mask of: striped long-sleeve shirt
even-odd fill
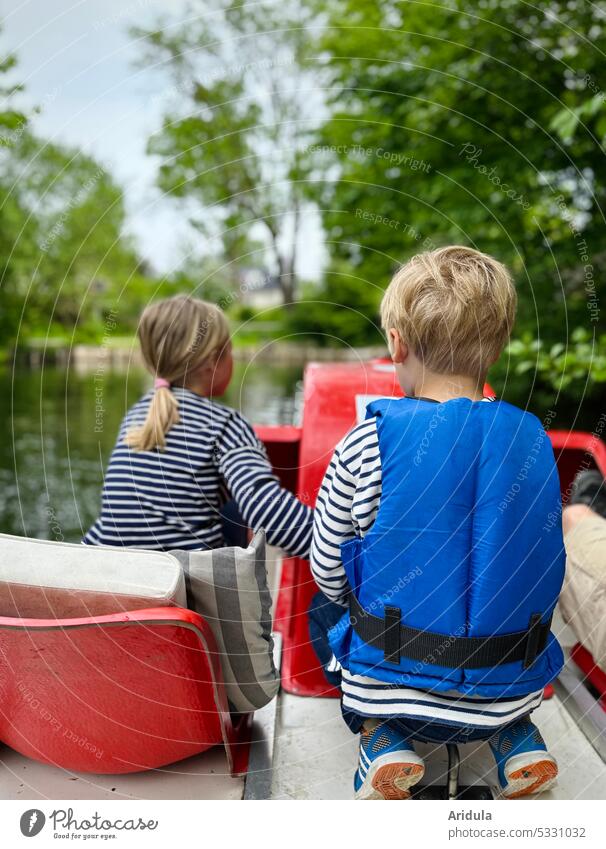
[[[341,544],[356,535],[362,537],[369,531],[375,521],[381,496],[382,480],[380,452],[375,418],[370,418],[354,428],[337,447],[325,476],[317,501],[310,561],[315,581],[324,594],[332,601],[345,606],[349,586],[341,558]],[[389,684],[342,669],[343,706],[361,715],[372,717],[398,717],[479,728],[496,728],[523,716],[540,705],[543,691],[532,692],[528,696],[494,700],[462,696],[456,693],[437,693]]]
[[[311,509],[281,487],[273,472],[264,447],[245,418],[235,411],[185,389],[173,387],[172,391],[178,399],[180,422],[168,431],[165,450],[135,452],[126,445],[124,438],[128,430],[144,422],[152,396],[151,391],[129,410],[124,419],[106,471],[100,516],[84,537],[84,543],[134,547],[157,550],[215,548],[224,544],[220,510],[227,497],[233,497],[246,524],[255,529],[264,528],[269,543],[281,547],[291,555],[307,556],[311,539],[313,516]]]

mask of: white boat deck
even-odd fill
[[[124,775],[97,775],[74,773],[35,762],[3,746],[0,750],[0,799],[54,800],[161,799],[189,800],[194,799],[241,799],[244,792],[244,778],[233,779],[229,774],[226,755],[220,747],[160,770]]]
[[[328,699],[308,699],[282,693],[279,702],[272,799],[321,799],[344,800],[353,798],[353,774],[357,765],[357,738],[350,733],[341,719],[338,701]],[[540,799],[606,799],[606,764],[582,732],[558,695],[554,695],[533,713],[533,720],[540,728],[550,750],[558,760],[560,771],[558,782],[553,790],[536,797]],[[460,745],[461,762],[460,783],[465,786],[480,783],[495,786],[496,772],[490,751],[486,743]],[[425,758],[427,771],[424,783],[445,783],[446,748],[419,744],[417,751]],[[577,641],[558,615],[554,619],[554,628],[564,648],[569,648]]]
[[[281,697],[278,724],[272,795],[273,799],[321,799],[344,800],[353,798],[353,774],[357,765],[357,739],[348,730],[340,718],[337,702],[326,699],[306,699],[286,694]],[[533,715],[560,767],[560,778],[553,790],[536,798],[542,799],[606,799],[606,765],[577,726],[558,697],[554,697],[543,704]],[[496,776],[490,752],[486,744],[467,744],[459,747],[461,755],[460,784],[467,785],[479,783],[495,785]],[[417,751],[425,758],[427,769],[425,783],[436,781],[445,784],[446,748],[419,744]]]

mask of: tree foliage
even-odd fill
[[[335,0],[328,5],[328,20],[320,41],[331,83],[331,114],[316,143],[316,173],[336,166],[339,178],[318,183],[314,195],[325,210],[324,221],[333,254],[348,261],[362,279],[387,282],[396,265],[421,248],[448,243],[467,243],[492,253],[513,267],[520,298],[518,328],[550,344],[567,344],[570,329],[583,324],[591,335],[605,324],[596,298],[603,274],[606,242],[604,160],[606,65],[606,30],[603,4],[556,1],[540,6],[516,0],[483,0],[473,5],[455,0],[434,3],[358,0]]]
[[[21,85],[12,82],[16,59],[10,57],[0,64],[0,89],[7,105],[0,113],[0,330],[0,345],[26,342],[29,337],[62,334],[66,339],[103,338],[109,316],[112,328],[118,321],[125,330],[136,326],[137,314],[153,290],[153,283],[145,275],[133,246],[124,234],[126,218],[122,191],[107,171],[97,161],[77,150],[39,138],[31,131],[31,117],[17,107]]]
[[[16,293],[16,272],[10,260],[13,244],[13,234],[17,232],[21,222],[25,216],[18,199],[8,193],[5,181],[0,171],[0,345],[16,324],[19,312]],[[4,105],[0,112],[0,162],[4,162],[26,127],[27,116],[15,106],[15,99],[21,89],[19,84],[11,81],[16,61],[14,56],[10,55],[0,60],[0,92]]]
[[[321,287],[309,286],[302,292],[302,296],[285,318],[285,329],[304,341],[306,336],[322,347],[341,347],[345,346],[364,347],[384,344],[377,307],[377,287],[372,287],[368,282],[351,271],[347,263],[335,261],[326,272]]]
[[[149,152],[160,157],[159,184],[164,191],[194,202],[193,222],[226,261],[244,266],[263,267],[266,251],[253,242],[261,237],[269,255],[269,272],[277,276],[285,302],[294,300],[296,285],[297,236],[306,198],[303,186],[302,158],[306,137],[316,118],[313,82],[304,65],[311,11],[294,0],[241,4],[223,0],[209,14],[205,3],[193,2],[182,23],[164,21],[155,30],[138,32],[146,41],[148,57],[166,68],[174,84],[168,91],[166,113],[161,131],[150,138]]]
[[[6,326],[4,335],[8,341],[61,331],[65,337],[92,338],[103,333],[103,324],[109,314],[120,313],[120,322],[125,327],[134,326],[136,312],[145,301],[147,287],[143,281],[136,252],[124,235],[125,215],[123,192],[98,162],[76,150],[46,142],[25,131],[3,159],[0,177],[6,215],[7,262],[11,286],[5,290]]]

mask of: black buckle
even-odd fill
[[[539,652],[539,642],[541,635],[541,625],[542,615],[539,613],[531,615],[528,631],[528,635],[526,643],[526,649],[522,668],[527,669],[532,666]]]
[[[401,647],[401,609],[393,606],[384,606],[384,623],[385,627],[384,634],[384,656],[386,661],[397,665],[400,663]]]

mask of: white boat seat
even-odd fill
[[[185,581],[180,563],[171,554],[120,547],[92,546],[34,539],[0,534],[0,616],[33,619],[60,619],[97,616],[138,609],[168,606],[187,607]]]

